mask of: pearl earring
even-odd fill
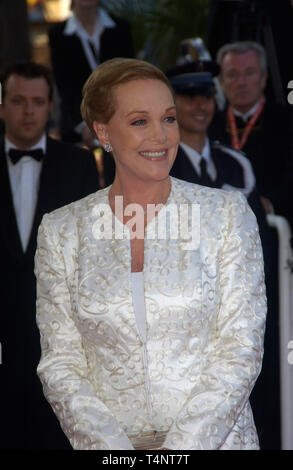
[[[107,143],[104,145],[104,147],[105,151],[109,153],[110,152],[112,151],[112,148],[111,144]]]

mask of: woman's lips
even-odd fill
[[[154,161],[164,160],[167,156],[167,150],[162,150],[160,151],[142,151],[138,153],[143,157],[143,158]]]

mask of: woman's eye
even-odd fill
[[[175,116],[169,116],[165,118],[165,121],[169,123],[172,123],[176,121],[177,120]]]
[[[142,119],[138,120],[137,120],[130,124],[133,126],[141,126],[145,124],[146,120]]]

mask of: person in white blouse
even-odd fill
[[[81,95],[82,87],[92,71],[102,62],[113,57],[134,57],[134,48],[130,24],[125,20],[109,14],[102,6],[98,0],[72,0],[72,13],[67,20],[52,26],[48,31],[49,43],[53,69],[60,101],[60,127],[62,138],[67,141],[82,143],[91,149],[97,144],[83,121],[80,112]]]
[[[83,199],[44,216],[39,230],[35,269],[38,287],[37,320],[41,334],[42,354],[38,369],[45,393],[74,449],[208,449],[258,449],[258,440],[249,403],[249,395],[261,368],[266,307],[262,254],[256,220],[243,195],[184,182],[168,175],[177,153],[179,137],[173,93],[167,78],[159,69],[144,61],[118,58],[104,62],[91,74],[83,90],[82,115],[106,150],[112,152],[117,167],[113,184]],[[181,224],[192,228],[191,235],[197,235],[198,243],[190,244],[184,231],[173,229]]]

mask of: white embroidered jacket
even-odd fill
[[[97,220],[101,216],[106,224],[117,220],[109,209],[107,188],[44,216],[39,232],[36,260],[36,273],[38,286],[37,319],[41,335],[42,355],[38,371],[47,398],[59,419],[62,427],[75,449],[134,449],[128,437],[153,431],[164,431],[168,433],[163,446],[172,449],[258,449],[258,440],[248,399],[261,367],[266,306],[262,254],[256,220],[245,199],[240,193],[207,188],[171,178],[172,187],[166,208],[171,204],[200,204],[200,224],[196,228],[200,235],[200,243],[196,250],[187,250],[181,238],[151,239],[148,235],[162,216],[163,210],[147,225],[144,264],[144,286],[147,317],[147,339],[145,351],[138,333],[133,309],[130,284],[131,258],[128,238],[97,240]]]

